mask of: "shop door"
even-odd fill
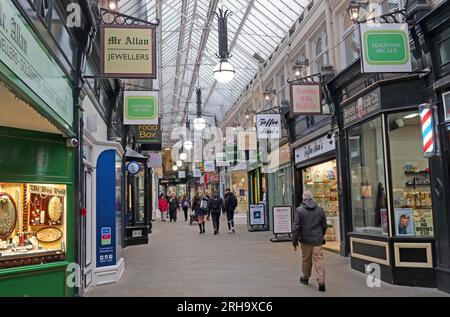
[[[93,264],[93,246],[92,248],[94,242],[93,237],[95,228],[93,227],[93,223],[94,211],[92,197],[93,182],[92,169],[90,168],[85,168],[84,180],[85,182],[84,187],[83,204],[87,211],[86,215],[81,218],[81,225],[82,231],[81,238],[82,254],[81,258],[82,275],[82,288],[88,288],[92,282]]]

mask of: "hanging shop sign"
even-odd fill
[[[158,92],[148,91],[124,91],[124,125],[159,125],[158,97]]]
[[[151,25],[102,25],[100,31],[101,55],[101,72],[105,78],[143,78],[156,79],[156,27]]]
[[[159,125],[139,125],[137,129],[136,138],[136,142],[142,144],[162,144],[162,134]]]
[[[238,133],[237,142],[238,151],[256,151],[257,149],[257,139],[256,132],[254,131],[243,131]]]
[[[412,72],[409,38],[409,29],[407,23],[386,23],[384,24],[370,23],[368,24],[360,24],[360,29],[362,53],[362,73],[370,73],[387,72],[391,73],[400,72]]]
[[[430,104],[423,104],[419,106],[421,122],[421,126],[423,146],[424,155],[427,157],[430,157],[436,154],[435,137],[435,131],[434,133],[435,125],[433,113],[433,110]]]
[[[129,174],[133,176],[138,174],[140,171],[141,167],[139,163],[137,162],[129,162],[127,165],[127,170]]]
[[[258,225],[265,225],[265,214],[264,209],[265,211],[265,205],[263,204],[258,204],[254,205],[250,205],[250,209],[249,207],[250,213],[250,224],[251,226]]]
[[[40,41],[32,29],[15,6],[12,1],[2,1],[0,4],[0,61],[5,65],[30,89],[45,102],[46,105],[68,125],[72,127],[73,121],[73,112],[72,87],[69,79],[60,68],[55,60],[49,52]]]
[[[309,84],[311,83],[299,83],[297,84],[291,84],[290,89],[292,104],[292,111],[294,115],[317,115],[322,114],[322,103],[321,84],[319,83]]]
[[[445,117],[445,121],[449,122],[450,120],[450,92],[449,92],[442,94],[443,100],[444,111]]]
[[[204,164],[204,171],[207,172],[215,172],[215,162],[213,161],[205,161]]]
[[[281,206],[279,207],[273,207],[274,226],[273,233],[276,234],[290,234],[292,231],[292,207],[290,206]]]
[[[196,168],[197,169],[194,169],[193,173],[193,177],[197,178],[201,178],[202,177],[202,173],[201,173],[200,169]]]
[[[356,101],[348,105],[343,108],[343,113],[344,129],[367,118],[377,113],[381,110],[381,93],[379,87],[370,93],[360,98]]]
[[[178,174],[178,178],[181,179],[185,179],[186,177],[186,172],[184,171],[179,171]]]
[[[304,162],[321,155],[327,153],[336,149],[336,144],[333,136],[330,140],[327,135],[320,138],[310,143],[300,147],[295,150],[295,164],[298,164]]]
[[[281,139],[281,114],[257,114],[256,118],[257,126],[257,139]]]
[[[160,153],[154,153],[150,152],[149,154],[148,152],[148,164],[147,164],[149,168],[161,168],[162,166],[162,154]]]

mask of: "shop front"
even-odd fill
[[[300,146],[295,149],[295,162],[296,166],[295,171],[295,178],[297,181],[299,191],[298,194],[300,197],[305,190],[311,191],[317,204],[324,209],[327,218],[328,228],[325,235],[325,248],[332,251],[339,253],[341,248],[341,235],[340,212],[338,194],[339,187],[336,156],[336,146],[334,138],[328,135],[324,135],[309,143]]]
[[[0,24],[0,110],[0,210],[0,296],[73,296],[75,289],[66,284],[67,266],[75,260],[75,247],[74,178],[75,134],[72,128],[73,114],[72,86],[71,81],[39,39],[13,2],[2,2],[0,8],[3,23]],[[15,30],[20,33],[20,43],[10,36],[11,22]]]
[[[238,205],[236,209],[236,214],[247,214],[248,212],[249,194],[248,177],[246,168],[246,164],[241,163],[229,170],[227,174],[228,180],[228,186],[231,190],[236,196],[238,201]]]
[[[248,175],[249,191],[249,202],[248,206],[249,216],[248,221],[249,227],[249,231],[265,231],[269,230],[269,218],[267,202],[267,195],[266,191],[267,185],[267,176],[264,171],[262,163],[256,163],[249,167]]]
[[[347,186],[343,189],[348,195],[351,229],[349,233],[352,268],[366,273],[366,265],[377,265],[383,281],[394,284],[430,287],[436,287],[435,268],[435,240],[434,219],[436,210],[433,203],[436,193],[430,189],[435,175],[430,166],[430,160],[424,156],[419,111],[419,106],[423,101],[424,83],[418,78],[407,81],[400,79],[385,81],[369,87],[343,103],[340,108],[340,113],[344,131],[341,135],[344,146],[341,153],[346,156],[346,165],[343,169]]]
[[[267,189],[269,220],[270,228],[274,227],[273,211],[273,207],[292,206],[293,190],[293,178],[292,176],[291,151],[288,143],[280,147],[270,153],[270,162],[268,168],[267,178],[268,184]]]

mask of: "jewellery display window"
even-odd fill
[[[303,188],[311,191],[317,204],[324,209],[327,217],[328,228],[325,237],[328,247],[338,250],[340,249],[339,212],[338,192],[337,187],[338,182],[336,160],[332,160],[332,161],[306,168],[302,170]]]
[[[8,183],[0,183],[0,268],[16,267],[27,265],[33,265],[61,260],[65,258],[66,224],[66,210],[67,190],[65,185],[51,185]]]

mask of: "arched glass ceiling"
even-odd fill
[[[222,120],[224,115],[256,74],[261,61],[267,60],[285,36],[290,28],[299,17],[309,1],[303,0],[119,0],[119,12],[153,21],[158,17],[162,18],[158,36],[159,79],[153,83],[154,89],[161,89],[162,116],[162,125],[165,129],[163,135],[167,145],[170,136],[168,127],[172,127],[186,120],[186,112],[191,119],[196,110],[195,87],[203,86],[203,112],[215,115],[218,121]],[[213,74],[213,68],[218,62],[216,55],[218,48],[217,19],[214,14],[221,8],[233,11],[228,21],[229,50],[232,56],[230,60],[236,70],[236,75],[233,81],[227,84],[222,84],[215,81]],[[212,116],[210,124],[214,124]],[[260,56],[259,60],[254,56]]]

